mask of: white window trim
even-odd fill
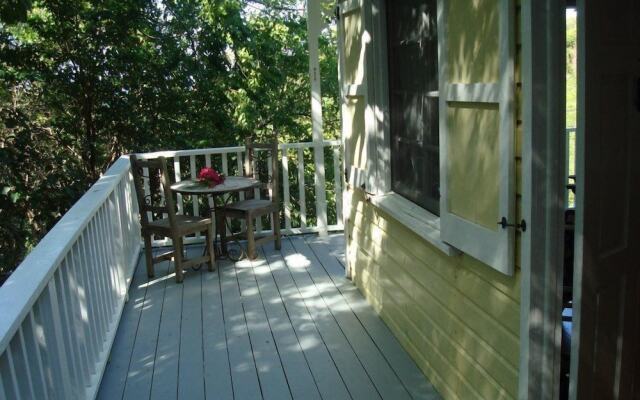
[[[421,238],[425,240],[448,256],[453,256],[461,254],[459,250],[443,241],[442,242],[440,231],[440,218],[423,208],[400,195],[394,192],[391,192],[370,197],[370,203],[384,212],[413,232]]]

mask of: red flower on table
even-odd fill
[[[208,167],[203,167],[198,174],[198,179],[200,182],[207,183],[211,187],[213,187],[224,182],[225,178],[223,174],[218,173],[215,169]]]

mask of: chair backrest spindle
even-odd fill
[[[272,143],[254,143],[249,138],[246,143],[246,155],[244,165],[244,175],[262,181],[260,166],[260,160],[258,156],[258,150],[261,155],[265,154],[265,158],[270,164],[271,174],[267,178],[267,182],[265,182],[261,189],[268,189],[271,193],[271,199],[273,203],[278,202],[279,196],[279,170],[280,164],[278,161],[279,150],[277,141]]]
[[[176,224],[176,211],[173,193],[170,188],[171,183],[169,177],[166,159],[162,156],[154,159],[140,159],[135,155],[130,155],[131,168],[139,207],[141,223],[143,229],[147,227],[149,223],[148,213],[154,214],[167,215],[172,225]],[[149,179],[149,194],[145,193],[144,179]],[[145,167],[148,172],[148,176],[144,174]],[[156,205],[157,199],[164,199],[164,201],[160,201]],[[158,180],[154,183],[154,176]]]

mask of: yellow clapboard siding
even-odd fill
[[[464,292],[474,291],[470,297],[477,297],[480,302],[491,301],[494,295],[500,297],[500,302],[508,302],[503,296],[511,300],[514,314],[519,309],[520,289],[520,282],[519,278],[510,277],[500,273],[472,258],[464,255],[460,257],[448,257],[440,251],[406,228],[382,211],[371,206],[365,200],[360,191],[350,192],[352,205],[350,219],[356,227],[364,227],[373,224],[379,227],[386,238],[391,238],[416,260],[421,260],[441,276],[458,286]],[[490,304],[481,303],[482,308],[490,308]],[[518,325],[518,321],[514,320],[509,326]],[[391,249],[385,248],[385,251],[394,251],[395,247]],[[377,238],[379,242],[381,233]],[[513,332],[518,332],[517,327]]]
[[[461,399],[472,398],[492,399],[505,398],[515,395],[516,386],[511,387],[512,392],[508,393],[487,371],[480,366],[479,361],[465,351],[456,343],[451,340],[450,336],[433,321],[420,312],[410,309],[415,308],[416,302],[396,283],[391,279],[383,274],[369,273],[373,271],[381,271],[380,267],[371,258],[360,252],[359,264],[370,266],[361,270],[357,280],[365,287],[369,289],[378,285],[384,286],[376,293],[384,292],[386,295],[382,299],[384,306],[379,308],[382,314],[389,313],[388,317],[394,320],[396,327],[415,347],[422,349],[431,363],[438,364],[436,368],[441,371],[448,368],[447,372],[442,375],[455,387],[461,384],[466,386],[462,392],[458,389]],[[517,382],[516,373],[511,373],[512,380]],[[473,368],[463,368],[470,365]],[[381,298],[375,295],[370,297]]]
[[[519,343],[517,337],[496,324],[492,316],[466,301],[463,294],[446,282],[442,282],[438,276],[429,272],[429,267],[421,264],[415,263],[415,269],[410,259],[409,264],[399,262],[391,257],[386,250],[381,250],[379,244],[375,246],[368,246],[359,250],[376,260],[377,265],[386,266],[378,271],[379,279],[387,279],[393,281],[413,299],[409,309],[420,312],[437,320],[440,328],[448,332],[453,332],[452,337],[475,359],[490,368],[495,366],[497,372],[496,376],[502,376],[507,380],[515,379],[518,361],[517,357]],[[480,333],[486,330],[495,331],[494,335],[489,335],[486,341],[474,330],[474,326],[479,326]],[[447,292],[453,293],[460,307],[451,307],[451,303],[442,298],[449,296]],[[383,248],[387,249],[397,247],[397,245],[390,242]],[[355,232],[357,237],[364,237],[356,228]],[[429,285],[423,285],[422,282],[433,282]],[[434,286],[439,287],[437,291],[432,290]],[[417,272],[417,270],[426,271],[423,273]],[[472,318],[467,318],[471,312]],[[463,309],[463,316],[459,315]]]
[[[450,313],[445,304],[425,290],[420,290],[421,295],[416,298],[415,292],[412,288],[412,278],[400,269],[386,269],[379,265],[389,265],[386,260],[376,255],[368,255],[370,259],[376,260],[376,272],[375,279],[385,284],[393,284],[395,287],[388,287],[386,291],[388,297],[396,298],[395,294],[399,293],[409,296],[409,301],[403,301],[403,311],[412,317],[411,319],[423,335],[440,337],[446,332],[450,345],[459,347],[468,357],[488,374],[494,377],[499,381],[512,383],[507,389],[515,394],[517,378],[517,359],[511,360],[507,359],[479,337],[463,320]],[[496,340],[494,346],[505,340],[499,335],[495,335]],[[432,339],[437,343],[442,340]],[[517,354],[517,341],[516,346],[516,356]],[[397,304],[401,302],[396,299]]]
[[[447,257],[438,249],[432,246],[397,222],[383,211],[369,205],[365,200],[361,191],[351,191],[351,206],[349,219],[355,226],[360,226],[364,223],[372,223],[377,225],[384,231],[386,236],[393,238],[402,237],[402,241],[398,241],[406,251],[412,254],[415,259],[428,260],[429,265],[441,275],[449,277],[452,281],[461,280],[465,282],[466,275],[460,275],[456,269],[450,268],[455,262],[455,258]],[[463,255],[461,263],[465,271],[486,283],[486,287],[499,291],[508,297],[519,307],[520,291],[520,280],[518,276],[510,277],[499,272],[468,256]],[[470,276],[472,287],[476,287],[479,283]],[[366,222],[362,218],[366,215]],[[482,296],[487,296],[484,291]]]
[[[497,298],[490,299],[491,292],[489,288],[477,290],[473,286],[473,282],[468,281],[465,286],[469,287],[471,291],[461,291],[455,282],[449,281],[434,273],[428,262],[411,257],[401,260],[389,257],[389,248],[399,249],[400,245],[392,238],[386,238],[384,243],[380,242],[372,246],[372,242],[362,246],[362,250],[368,253],[384,265],[398,277],[406,275],[405,290],[409,291],[417,302],[422,302],[425,291],[432,294],[449,308],[452,313],[462,318],[466,318],[467,324],[472,327],[476,325],[481,327],[475,329],[482,331],[486,329],[503,333],[508,343],[503,341],[496,345],[497,348],[503,348],[507,357],[518,349],[517,329],[515,327],[519,326],[518,306],[509,299],[499,294]],[[481,299],[473,299],[483,304],[480,306],[469,299],[479,296],[472,292],[485,293]],[[508,329],[504,320],[510,321],[511,325]],[[475,280],[475,284],[482,283],[481,281]],[[516,360],[513,365],[518,365]],[[463,270],[459,276],[464,274]],[[488,324],[487,328],[482,327]]]
[[[379,209],[367,202],[363,191],[349,191],[345,204],[348,264],[354,281],[411,356],[445,399],[507,399],[517,397],[519,353],[520,283],[520,234],[516,235],[516,271],[512,278],[500,273],[467,255],[449,257]],[[466,83],[497,80],[496,0],[482,0],[474,3],[474,20],[448,28],[450,35],[458,45],[448,56],[453,66],[449,71],[453,82]],[[521,64],[521,46],[516,46],[514,123],[515,121],[516,194],[522,194],[522,176],[521,159],[523,143],[522,119]],[[346,119],[348,138],[357,142],[350,162],[363,169],[367,155],[358,136],[364,134],[364,112],[352,103]],[[360,83],[363,76],[358,49],[362,48],[359,38],[350,43],[348,83]],[[459,20],[466,20],[471,9],[467,1],[460,4],[448,3]],[[480,31],[479,47],[464,48],[475,44],[466,37],[470,31]],[[351,36],[357,36],[362,30],[355,18],[349,21]],[[520,195],[516,199],[518,216],[522,215]],[[487,29],[480,26],[467,26],[483,22]]]
[[[425,308],[429,314],[442,313],[442,309],[433,307],[433,301],[426,297],[430,296],[444,304],[451,315],[441,317],[442,323],[446,326],[451,325],[450,317],[454,316],[462,321],[480,337],[484,338],[488,344],[515,368],[518,362],[519,341],[516,333],[511,332],[519,325],[519,311],[518,307],[496,301],[480,301],[488,305],[483,308],[472,302],[473,294],[463,292],[430,270],[429,266],[413,259],[399,261],[389,256],[388,251],[368,244],[361,248],[394,273],[394,279],[404,281],[403,286],[413,297],[415,302]],[[398,248],[399,245],[388,239],[384,244],[384,249]],[[512,321],[513,326],[510,330],[505,328],[503,319]],[[485,296],[480,300],[485,300],[490,296]],[[356,231],[357,236],[362,235]],[[501,311],[496,313],[496,308]]]
[[[354,278],[370,302],[388,302],[396,307],[396,315],[386,317],[396,319],[395,325],[402,327],[405,340],[413,340],[412,347],[423,350],[425,341],[442,345],[445,331],[450,339],[444,346],[452,369],[479,377],[474,385],[490,385],[481,381],[494,381],[491,398],[508,398],[516,396],[519,343],[519,271],[514,278],[495,273],[499,279],[493,279],[492,269],[467,256],[448,257],[366,201],[362,193],[351,192],[351,212],[347,229]],[[441,364],[436,363],[423,371],[435,383],[433,370],[444,376]],[[430,361],[434,355],[423,351],[422,358]],[[362,287],[363,275],[367,277],[368,287]],[[460,394],[454,383],[451,390]],[[377,307],[382,316],[387,312]],[[364,257],[375,262],[367,262]]]
[[[391,318],[396,336],[403,336],[406,342],[411,343],[414,347],[416,346],[407,335],[409,329],[398,325],[398,319],[402,314],[397,305],[391,299],[390,293],[386,290],[381,288],[377,289],[376,279],[369,276],[369,271],[374,268],[369,267],[365,268],[359,268],[355,281],[360,289],[369,301],[376,304],[378,312],[385,319]],[[431,369],[438,371],[441,382],[436,388],[442,393],[448,391],[456,394],[456,398],[462,393],[463,398],[478,398],[477,394],[473,393],[469,385],[448,361],[439,354],[438,349],[431,345],[427,348],[421,347],[421,354]],[[363,253],[358,253],[357,262],[358,266],[370,265],[373,264]],[[434,379],[432,384],[437,385]],[[380,297],[380,293],[386,294]]]
[[[397,324],[391,317],[394,313],[383,307],[381,302],[379,302],[375,296],[371,296],[370,291],[363,291],[363,295],[368,296],[367,299],[386,324],[389,326],[400,343],[418,365],[429,378],[432,384],[438,388],[438,392],[446,399],[459,399],[458,395],[454,391],[431,365],[425,357],[406,336]],[[358,285],[361,289],[364,285],[364,282],[358,282]]]

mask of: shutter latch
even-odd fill
[[[508,222],[506,217],[502,217],[502,219],[496,223],[502,227],[502,229],[506,229],[508,227],[513,227],[524,232],[526,232],[527,226],[526,222],[523,218],[519,224],[515,224],[509,223]]]

